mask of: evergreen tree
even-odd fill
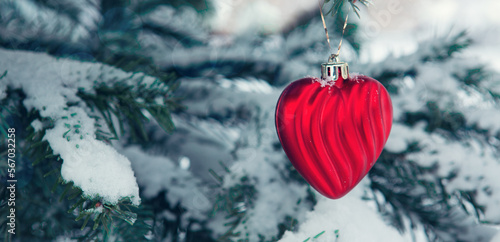
[[[394,124],[386,148],[369,174],[350,194],[339,200],[329,200],[316,193],[290,164],[279,143],[274,126],[275,103],[284,87],[294,80],[307,76],[319,76],[319,65],[329,56],[319,14],[305,14],[298,26],[279,34],[246,34],[229,38],[213,34],[205,23],[212,10],[207,1],[24,1],[0,1],[0,172],[0,230],[5,241],[87,240],[114,241],[338,241],[488,241],[495,236],[494,226],[500,222],[500,189],[496,176],[500,170],[498,152],[500,135],[498,122],[500,90],[497,81],[500,76],[485,65],[472,63],[457,54],[471,44],[470,38],[463,32],[422,42],[415,53],[399,57],[390,56],[380,63],[359,64],[354,61],[362,43],[355,24],[347,24],[344,36],[343,52],[353,71],[376,78],[390,91],[394,109]],[[357,1],[326,1],[325,12],[335,15],[327,23],[333,42],[340,41],[348,6],[358,14]],[[9,172],[9,142],[9,134],[15,134],[15,173]],[[12,192],[8,189],[10,173],[16,177],[15,206],[8,203]],[[10,208],[15,208],[15,235],[9,232]]]

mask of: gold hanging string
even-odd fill
[[[330,51],[331,49],[330,41],[328,33],[327,28],[324,17],[322,10],[322,5],[320,1],[321,0],[318,0],[318,1],[320,12],[321,17],[322,21],[326,36],[327,41],[329,48]]]
[[[339,56],[344,34],[347,24],[348,18],[348,14],[351,8],[351,6],[349,6],[349,10],[347,11],[346,16],[343,27],[341,37],[339,44],[337,54],[335,55]]]
[[[331,50],[331,46],[327,28],[322,10],[322,5],[320,1],[321,0],[318,0],[319,10],[320,8],[320,13],[322,21],[326,36],[327,41],[329,48],[329,50]],[[339,56],[343,38],[347,24],[348,16],[348,14],[351,8],[351,6],[349,6],[349,10],[347,11],[346,16],[344,23],[340,40],[338,47],[337,54],[336,52],[335,56]],[[341,0],[337,0],[339,1]]]

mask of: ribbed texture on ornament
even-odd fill
[[[278,102],[276,110],[276,126],[279,138],[287,155],[294,166],[310,185],[323,195],[330,198],[340,198],[350,191],[366,175],[381,153],[389,135],[392,124],[392,106],[390,98],[386,90],[377,80],[364,76],[357,76],[352,79],[338,81],[337,85],[321,87],[320,83],[311,78],[300,79],[290,84],[283,92]]]

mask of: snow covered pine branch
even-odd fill
[[[117,152],[111,141],[118,138],[127,128],[124,124],[128,124],[134,128],[140,127],[147,118],[159,117],[158,122],[167,132],[173,129],[169,114],[168,96],[172,88],[152,77],[141,74],[127,73],[109,66],[95,63],[75,61],[68,59],[58,59],[44,54],[20,51],[0,50],[0,65],[4,74],[0,83],[0,98],[6,100],[15,99],[17,91],[26,96],[22,100],[22,104],[33,117],[30,130],[32,130],[31,141],[35,141],[35,136],[41,136],[39,142],[32,146],[40,146],[45,141],[49,143],[42,157],[55,157],[63,162],[60,167],[61,183],[74,185],[83,198],[77,205],[82,206],[84,200],[94,201],[98,210],[91,211],[102,213],[102,205],[123,215],[117,204],[122,203],[139,206],[141,202],[137,181],[128,158]],[[108,95],[98,94],[106,100],[96,100],[93,95],[107,87]],[[38,164],[41,159],[36,157],[37,161],[32,163]],[[134,218],[127,221],[133,224]]]

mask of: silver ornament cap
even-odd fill
[[[334,82],[339,79],[339,75],[340,76],[344,79],[348,79],[349,77],[349,68],[347,63],[339,61],[338,55],[334,54],[332,54],[329,58],[327,63],[325,63],[321,64],[321,79]]]

